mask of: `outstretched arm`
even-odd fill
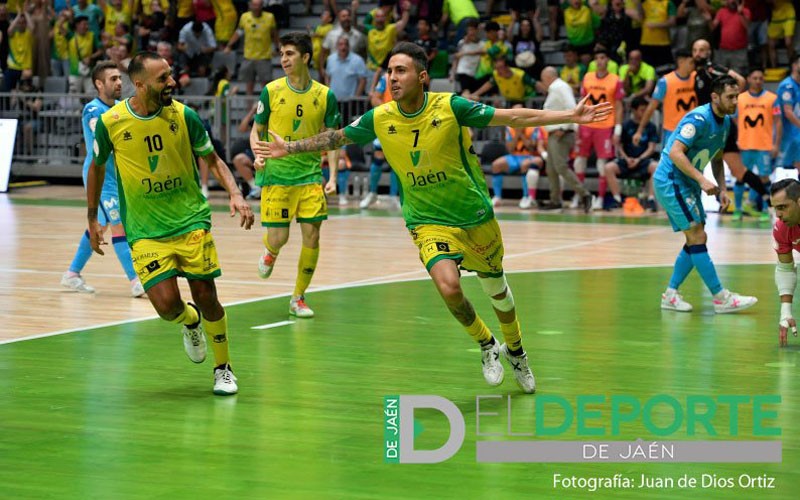
[[[279,158],[291,154],[306,152],[325,151],[337,150],[343,146],[353,142],[346,137],[343,129],[326,131],[311,137],[297,141],[286,142],[279,136],[270,130],[269,132],[273,138],[273,142],[260,141],[256,141],[252,150],[258,158]]]
[[[528,109],[526,108],[496,109],[489,126],[510,126],[514,128],[531,127],[569,123],[583,124],[601,121],[607,117],[612,111],[611,103],[605,102],[590,106],[586,104],[587,96],[578,102],[577,106],[573,110],[561,111]]]

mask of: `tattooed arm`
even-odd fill
[[[278,158],[293,154],[305,152],[337,150],[345,145],[353,142],[346,137],[343,129],[324,131],[317,135],[297,141],[286,142],[279,136],[270,130],[269,132],[273,138],[273,142],[255,141],[253,149],[254,154],[260,158]]]

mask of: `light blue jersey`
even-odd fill
[[[115,167],[112,155],[106,163],[105,175],[101,192],[100,207],[97,220],[104,226],[109,223],[113,225],[120,224],[118,193]],[[83,166],[83,177],[84,185],[87,185],[88,170],[93,157],[92,153],[94,144],[95,126],[101,115],[111,108],[100,99],[95,98],[84,106],[82,117],[82,123],[84,139],[87,154]]]
[[[679,141],[687,147],[686,155],[693,167],[702,172],[714,156],[724,148],[730,129],[732,120],[730,116],[720,118],[714,115],[710,103],[691,110],[682,118],[674,132],[670,135],[663,148],[659,165],[653,177],[655,193],[660,203],[665,209],[675,231],[685,231],[695,224],[705,223],[705,213],[702,207],[700,185],[683,173],[672,161],[669,155],[675,141]]]
[[[800,84],[790,75],[783,80],[780,84],[777,91],[778,99],[778,103],[782,112],[781,116],[783,127],[783,133],[780,148],[780,154],[776,161],[776,166],[788,168],[800,164],[800,129],[789,121],[783,111],[783,107],[788,104],[796,116],[800,117]]]

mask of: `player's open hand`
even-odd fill
[[[613,111],[612,105],[608,102],[604,102],[593,105],[587,105],[586,102],[589,96],[589,94],[579,101],[574,111],[574,122],[580,124],[584,124],[601,121],[608,117]]]
[[[104,230],[97,220],[89,220],[89,232],[91,248],[100,255],[104,255],[104,252],[101,248],[102,245],[107,245],[107,243],[104,239]]]
[[[261,157],[266,159],[273,158],[279,158],[288,155],[288,152],[286,148],[286,142],[278,135],[270,130],[268,131],[274,140],[270,142],[262,141],[256,141],[253,148],[253,152],[257,157]]]
[[[780,345],[782,347],[788,346],[788,331],[791,330],[793,334],[796,338],[798,335],[798,331],[796,321],[792,316],[786,316],[782,317],[779,323]]]
[[[254,215],[250,206],[245,200],[241,193],[231,196],[229,204],[230,208],[230,216],[234,217],[238,211],[241,217],[240,222],[240,227],[244,227],[248,231],[254,223]]]

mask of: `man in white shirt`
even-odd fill
[[[341,9],[337,15],[338,22],[337,26],[328,33],[322,43],[322,61],[326,61],[329,55],[335,51],[337,42],[340,37],[344,35],[348,38],[351,52],[355,53],[363,58],[366,58],[367,46],[366,36],[360,31],[353,27],[351,19],[351,13],[349,9]],[[319,68],[321,81],[324,81],[325,77],[324,73],[325,67]]]
[[[550,202],[539,206],[544,210],[562,209],[560,183],[559,177],[563,177],[569,188],[574,190],[580,196],[582,209],[587,213],[591,210],[592,200],[592,195],[579,180],[573,171],[568,168],[568,160],[570,151],[575,147],[575,124],[562,124],[560,125],[550,125],[545,127],[548,133],[548,138],[546,170],[550,186]],[[558,71],[551,65],[542,70],[540,80],[547,93],[543,109],[548,110],[567,110],[576,108],[576,102],[571,86],[558,77]]]

